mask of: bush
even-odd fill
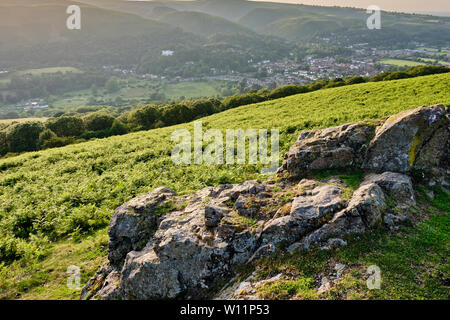
[[[104,112],[97,112],[89,114],[83,118],[85,127],[88,131],[98,131],[108,129],[110,129],[115,119],[113,116]]]
[[[365,83],[366,81],[363,77],[359,76],[356,76],[352,77],[345,79],[346,84],[350,85],[354,84]]]
[[[328,81],[328,84],[324,87],[327,88],[331,88],[338,87],[346,85],[346,84],[343,79],[339,78],[335,78]]]
[[[153,127],[154,123],[160,118],[161,114],[158,108],[154,106],[149,105],[144,107],[131,111],[127,119],[129,124],[134,128],[141,127],[145,129],[149,129]]]
[[[0,131],[0,156],[2,156],[8,152],[7,136],[5,131]]]
[[[304,93],[308,91],[306,87],[305,86],[295,85],[284,85],[272,90],[268,96],[271,99],[276,99],[285,97],[301,93]]]
[[[223,105],[224,109],[226,109],[235,108],[240,106],[245,105],[261,102],[266,100],[266,98],[258,95],[259,94],[253,93],[249,93],[245,94],[238,94],[227,98],[223,101]]]
[[[193,116],[194,118],[198,118],[210,115],[220,111],[222,108],[222,104],[219,99],[214,98],[210,98],[212,99],[207,99],[189,100],[183,101],[184,106],[185,105],[192,110]]]
[[[40,134],[44,129],[44,125],[40,122],[25,122],[23,123],[17,123],[10,126],[6,129],[6,139],[8,146],[9,150],[12,152],[35,151],[39,149],[39,138]]]
[[[67,145],[75,143],[77,140],[73,137],[58,137],[56,136],[44,141],[41,147],[43,149],[53,148],[66,146]]]
[[[45,141],[57,137],[55,133],[49,129],[45,129],[39,136],[39,145],[42,146]]]
[[[81,135],[85,129],[83,121],[81,118],[73,116],[65,116],[52,120],[48,121],[46,124],[47,128],[53,131],[59,137],[73,137]]]
[[[180,123],[188,122],[194,119],[195,114],[191,111],[193,110],[189,108],[186,105],[182,104],[176,104],[178,105],[173,105],[165,107],[162,109],[162,113],[161,120],[167,125],[172,125]]]
[[[128,133],[128,127],[122,122],[117,119],[115,119],[114,122],[113,122],[110,130],[112,135],[120,135]]]

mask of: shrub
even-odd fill
[[[41,148],[44,149],[52,148],[61,147],[71,144],[75,143],[76,141],[77,140],[73,137],[58,137],[56,136],[44,141]]]
[[[110,131],[112,135],[120,135],[128,133],[128,129],[127,125],[120,121],[116,119],[115,119],[112,124]]]
[[[154,106],[149,105],[144,107],[131,111],[128,116],[127,120],[130,125],[135,128],[140,127],[147,129],[152,128],[155,122],[160,118],[161,114],[158,108]]]
[[[276,99],[293,95],[301,93],[304,93],[308,91],[305,86],[295,85],[285,85],[277,88],[271,91],[268,96],[271,99]]]
[[[327,88],[332,88],[336,87],[343,86],[346,84],[343,79],[339,78],[335,78],[328,81],[328,84],[324,87]]]
[[[8,152],[8,148],[6,132],[4,131],[0,131],[0,157]]]
[[[52,131],[50,129],[46,129],[40,133],[39,138],[39,145],[42,146],[45,141],[56,137],[56,134]]]
[[[350,85],[355,84],[357,84],[366,82],[366,81],[363,77],[359,76],[355,76],[353,77],[352,77],[345,79],[346,84]]]
[[[261,102],[266,100],[265,98],[255,93],[249,93],[245,94],[238,94],[227,98],[223,101],[223,105],[224,109],[226,109],[235,108],[240,106],[245,105]]]

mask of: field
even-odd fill
[[[428,62],[433,63],[437,60],[436,59],[426,58],[421,58],[419,59],[425,62]],[[445,65],[450,65],[450,62],[449,62],[442,60],[438,60],[438,64]]]
[[[50,67],[48,68],[30,69],[16,72],[15,74],[20,76],[23,75],[30,74],[34,76],[38,76],[43,74],[58,73],[58,72],[65,73],[69,72],[76,73],[82,73],[82,71],[76,68],[72,67]]]
[[[218,89],[221,83],[217,81],[202,81],[171,83],[163,83],[161,86],[158,82],[150,80],[141,80],[122,88],[118,92],[110,93],[102,92],[95,97],[96,99],[113,101],[119,97],[126,100],[136,99],[137,100],[148,100],[150,96],[155,90],[147,87],[157,85],[161,87],[160,92],[164,93],[167,99],[179,100],[180,97],[191,98],[216,96],[221,93]],[[52,106],[61,110],[79,107],[88,105],[91,94],[91,90],[83,90],[81,91],[71,92],[69,97],[62,97],[52,103]]]
[[[403,67],[402,66],[414,67],[412,66],[426,65],[426,63],[424,63],[413,61],[397,59],[387,59],[385,60],[381,60],[380,63],[385,64],[397,66]]]
[[[167,90],[165,93],[168,97],[172,99],[176,99],[181,96],[185,96],[186,98],[203,97],[208,97],[215,96],[221,93],[217,89],[217,83],[219,82],[213,81],[200,81],[198,82],[182,82],[175,84],[171,84],[167,86]]]
[[[106,258],[106,228],[114,208],[133,197],[163,185],[167,185],[182,194],[211,185],[240,182],[252,178],[264,178],[259,175],[260,165],[206,165],[176,166],[169,157],[174,144],[170,139],[172,132],[178,128],[193,129],[193,123],[176,126],[135,133],[22,155],[0,161],[0,234],[0,259],[6,262],[0,265],[0,298],[43,299],[66,299],[77,298],[79,292],[66,289],[66,270],[69,265],[78,265],[82,271],[82,280],[84,284]],[[237,128],[280,129],[280,157],[295,140],[299,132],[307,128],[321,128],[360,120],[384,117],[416,106],[440,103],[450,105],[450,74],[441,74],[410,79],[363,84],[323,90],[241,107],[207,117],[202,119],[204,128],[217,128],[221,130]],[[396,297],[404,298],[408,295],[401,290],[401,284],[405,279],[399,276],[392,283]],[[395,268],[407,268],[414,262],[403,258]],[[432,226],[436,228],[445,228],[445,224]],[[396,241],[392,246],[400,246]],[[440,290],[435,297],[440,297]],[[395,291],[397,284],[400,289]]]

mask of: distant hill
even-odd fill
[[[54,65],[66,62],[73,62],[115,64],[137,63],[142,55],[150,50],[163,47],[175,43],[194,42],[198,41],[193,35],[187,34],[177,27],[153,20],[145,19],[131,14],[103,9],[70,1],[46,1],[37,3],[33,0],[21,0],[18,5],[10,2],[0,3],[0,63],[20,65],[25,68],[28,61],[43,65],[50,63]],[[81,30],[68,30],[66,26],[67,15],[66,8],[71,4],[77,4],[81,6],[82,18]]]
[[[220,17],[210,15],[202,12],[184,11],[173,11],[161,16],[158,20],[165,23],[181,28],[186,31],[205,36],[208,36],[217,33],[244,33],[253,34],[254,32],[243,26]],[[158,8],[154,9],[158,11]]]
[[[383,12],[382,17],[382,31],[367,30],[366,21],[369,16],[364,9],[318,6],[238,0],[168,1],[164,2],[158,1],[90,0],[80,0],[103,7],[132,13],[147,17],[155,18],[152,9],[163,6],[181,11],[194,11],[216,16],[235,22],[261,34],[277,36],[293,41],[305,40],[320,36],[328,37],[332,35],[344,43],[352,44],[360,42],[367,42],[373,45],[382,46],[406,45],[412,41],[434,44],[442,44],[443,40],[446,44],[450,38],[450,17],[434,17],[429,15]],[[197,33],[205,24],[197,23],[195,29]],[[189,24],[185,24],[187,30],[193,27]],[[176,25],[183,27],[180,22]],[[225,21],[221,21],[222,26]]]

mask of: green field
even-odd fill
[[[419,59],[425,62],[429,62],[433,63],[437,60],[435,59],[427,58],[421,58]],[[438,60],[438,64],[443,65],[450,65],[450,62],[449,62],[442,60]]]
[[[213,81],[200,81],[196,82],[182,82],[175,84],[171,84],[167,86],[167,90],[165,93],[168,97],[172,99],[176,99],[181,96],[185,96],[187,98],[204,97],[208,97],[215,96],[221,93],[217,89],[217,82]]]
[[[236,183],[259,176],[260,165],[205,165],[177,166],[169,159],[174,143],[169,140],[172,133],[177,128],[193,129],[193,123],[118,136],[55,149],[23,154],[16,157],[0,160],[0,234],[0,259],[10,261],[0,265],[0,298],[43,299],[64,299],[77,298],[79,292],[66,289],[66,269],[70,264],[81,267],[83,284],[106,258],[106,228],[113,210],[119,205],[135,196],[149,191],[161,185],[167,185],[182,194],[208,186],[223,183]],[[450,105],[450,73],[409,79],[384,82],[367,83],[323,90],[241,107],[210,116],[202,119],[204,128],[217,128],[223,130],[237,128],[280,129],[280,139],[281,157],[296,139],[299,132],[307,128],[322,128],[355,121],[384,117],[416,106],[440,103]],[[402,292],[397,292],[398,296],[402,297]]]
[[[180,100],[180,97],[191,98],[207,97],[220,95],[220,91],[218,89],[221,82],[215,81],[193,81],[195,82],[164,83],[159,91],[165,94],[166,99]],[[155,90],[145,87],[148,85],[155,85],[156,81],[146,80],[148,81],[142,80],[134,84],[125,87],[114,93],[100,93],[94,98],[98,99],[109,100],[114,100],[119,97],[125,100],[129,100],[133,99],[140,100],[140,99],[147,100],[154,91]],[[91,97],[91,90],[83,90],[81,91],[72,92],[69,97],[61,98],[53,102],[52,105],[56,108],[64,109],[69,108],[74,108],[88,105],[89,98]]]
[[[426,63],[424,63],[413,61],[398,59],[387,59],[385,60],[381,60],[380,63],[385,64],[403,67],[404,66],[412,67],[415,66],[426,65]]]
[[[58,72],[65,73],[69,72],[76,73],[82,73],[82,71],[76,68],[72,67],[50,67],[48,68],[30,69],[16,72],[15,74],[20,76],[23,75],[30,74],[34,76],[38,76],[43,74],[58,73]]]

